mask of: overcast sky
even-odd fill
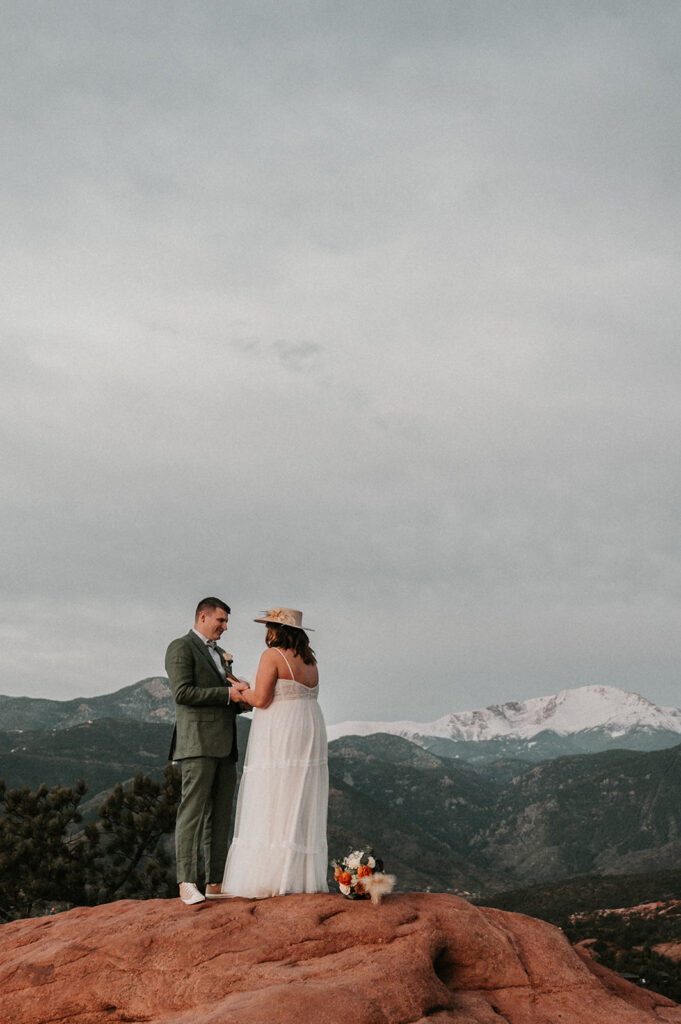
[[[294,2],[4,0],[0,38],[2,334],[1,693],[65,698],[101,694],[162,672],[166,645],[190,627],[198,598],[217,593],[233,607],[226,645],[242,675],[254,670],[265,634],[252,618],[274,603],[303,609],[319,657],[326,719],[420,719],[590,683],[620,686],[678,706],[681,623],[679,424],[679,183],[680,3],[467,0]]]

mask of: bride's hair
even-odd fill
[[[271,647],[281,647],[287,650],[291,650],[302,659],[305,664],[316,664],[316,655],[310,646],[307,634],[301,629],[273,623],[268,623],[266,638],[266,646]]]

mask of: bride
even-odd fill
[[[327,736],[323,717],[318,704],[318,672],[316,659],[302,625],[302,612],[290,608],[272,608],[256,621],[267,625],[266,646],[259,663],[254,687],[243,690],[240,696],[244,703],[255,708],[238,796],[234,837],[227,859],[221,890],[226,895],[254,898],[289,893],[327,891],[327,842],[326,835],[328,792]]]

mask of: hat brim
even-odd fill
[[[300,626],[283,623],[275,619],[257,618],[252,621],[257,623],[278,625],[293,629],[299,629],[304,632],[316,631],[309,626]]]

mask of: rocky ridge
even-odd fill
[[[483,709],[451,713],[429,724],[406,721],[386,722],[348,721],[328,727],[329,738],[333,740],[346,736],[366,736],[379,733],[401,736],[437,754],[476,763],[487,763],[505,758],[517,758],[538,761],[569,755],[596,752],[616,748],[651,750],[676,745],[681,739],[681,709],[656,705],[645,697],[610,686],[583,686],[547,696],[489,706]]]
[[[559,736],[604,726],[616,737],[635,727],[665,729],[681,735],[681,709],[661,707],[640,695],[609,686],[584,686],[561,691],[553,695],[489,706],[484,709],[452,713],[431,723],[399,722],[347,722],[329,727],[330,738],[353,734],[365,735],[377,732],[392,732],[409,739],[413,734],[467,741],[484,741],[506,737],[529,740],[549,728]]]
[[[587,953],[573,950],[560,930],[538,920],[498,910],[478,908],[445,894],[401,894],[390,897],[378,908],[369,903],[347,902],[332,894],[285,896],[264,901],[228,900],[186,908],[177,900],[125,901],[94,908],[81,908],[50,917],[17,921],[0,927],[1,1024],[98,1024],[128,1021],[166,1024],[290,1024],[314,1020],[328,1024],[447,1024],[559,1024],[644,1024],[681,1022],[681,1006],[635,987],[591,961]]]
[[[62,729],[104,718],[109,718],[173,724],[174,720],[174,707],[168,678],[162,677],[152,677],[135,683],[110,694],[88,697],[81,697],[66,701],[37,698],[0,695],[0,719],[4,731],[17,731],[44,729]]]
[[[681,741],[681,708],[661,707],[644,697],[612,686],[582,686],[543,697],[508,702],[481,709],[451,713],[433,722],[346,722],[328,727],[330,740],[348,736],[368,736],[379,732],[402,737],[438,755],[484,765],[507,757],[535,762],[565,756],[619,748],[650,750],[673,746]],[[152,723],[173,723],[175,713],[168,679],[153,676],[109,694],[66,701],[0,695],[0,722],[7,733],[41,729],[60,730],[105,718]]]

